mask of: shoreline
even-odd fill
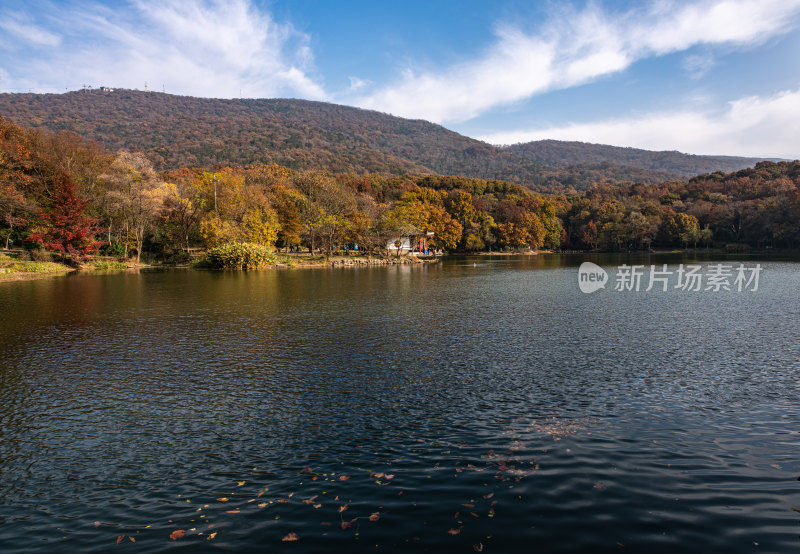
[[[260,268],[220,270],[198,266],[194,264],[155,264],[128,262],[114,262],[125,267],[92,267],[88,265],[76,268],[59,263],[51,262],[42,263],[45,267],[40,271],[9,271],[0,265],[0,283],[28,281],[62,277],[79,273],[94,274],[130,271],[170,269],[190,269],[200,271],[252,271],[273,270],[374,267],[381,266],[437,263],[441,262],[444,256],[428,256],[376,257],[334,256],[327,260],[322,256],[313,256],[293,254],[278,254],[276,262]],[[504,256],[536,256],[546,254],[566,255],[581,254],[587,255],[606,254],[648,254],[652,255],[697,254],[717,254],[727,256],[736,255],[721,249],[697,250],[659,250],[652,252],[612,252],[580,251],[558,252],[547,250],[512,252],[479,252],[462,255],[487,257]],[[796,256],[800,254],[797,250],[776,250],[746,253],[750,256]],[[457,257],[463,254],[453,254]]]
[[[0,268],[0,283],[38,280],[65,276],[79,273],[94,274],[113,272],[135,271],[151,269],[188,269],[200,271],[251,271],[322,268],[365,267],[435,263],[440,261],[442,257],[422,257],[408,256],[383,258],[377,257],[370,258],[337,256],[327,260],[323,257],[309,257],[303,261],[303,256],[282,254],[275,263],[258,268],[221,270],[196,266],[192,264],[152,264],[127,262],[124,267],[96,267],[86,266],[75,268],[63,264],[52,262],[47,262],[47,269],[42,271],[4,271],[8,268]]]

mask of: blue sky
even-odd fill
[[[734,0],[546,2],[462,0],[458,1],[204,0],[59,1],[4,0],[0,7],[0,92],[62,92],[86,85],[162,90],[169,93],[223,98],[289,97],[328,101],[433,121],[463,134],[500,145],[549,138],[694,153],[800,158],[800,0]]]

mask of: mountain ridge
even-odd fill
[[[778,158],[768,158],[715,155],[699,155],[683,153],[676,150],[655,151],[632,147],[623,147],[594,143],[546,139],[498,147],[502,149],[530,159],[535,159],[555,166],[567,166],[591,163],[602,163],[614,159],[617,164],[649,170],[674,172],[686,177],[718,171],[722,171],[727,173],[750,167],[761,161],[789,161]]]
[[[126,149],[145,152],[159,169],[274,163],[295,169],[323,169],[338,172],[423,175],[427,174],[458,175],[523,184],[534,189],[550,191],[582,190],[598,182],[633,182],[654,183],[722,170],[730,171],[751,166],[762,158],[736,158],[707,160],[703,155],[690,158],[702,161],[697,172],[687,171],[684,153],[657,161],[646,161],[648,151],[636,149],[637,155],[621,156],[615,147],[606,147],[602,156],[596,145],[581,143],[559,143],[551,140],[500,148],[420,119],[406,119],[371,110],[316,101],[289,99],[213,99],[125,89],[93,89],[56,94],[0,93],[0,115],[26,127],[75,132],[112,150]]]

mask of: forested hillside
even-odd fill
[[[113,151],[121,149],[144,152],[158,170],[188,167],[239,166],[274,163],[296,170],[319,169],[337,173],[401,175],[441,174],[503,180],[541,191],[568,193],[585,189],[596,183],[657,183],[687,175],[685,158],[691,158],[700,173],[728,169],[730,160],[673,154],[656,163],[639,163],[646,153],[624,156],[595,155],[598,145],[571,144],[569,154],[552,155],[552,147],[545,151],[520,146],[500,148],[455,133],[427,121],[398,118],[382,113],[326,103],[284,99],[239,99],[225,100],[177,96],[160,93],[128,90],[88,90],[57,94],[0,94],[0,115],[25,127],[55,131],[70,130]],[[754,159],[735,163],[751,165]]]
[[[718,171],[730,172],[754,166],[758,161],[781,161],[777,159],[768,160],[753,158],[729,156],[704,156],[684,154],[676,151],[651,151],[634,148],[624,148],[607,145],[568,141],[543,140],[502,147],[507,151],[528,159],[538,161],[557,166],[609,164],[663,173],[667,178],[688,177]]]
[[[22,125],[54,131],[69,130],[96,141],[112,151],[122,148],[145,152],[159,169],[276,163],[294,169],[324,169],[337,172],[404,174],[411,173],[467,174],[479,177],[496,177],[522,182],[533,182],[543,164],[524,159],[425,121],[402,119],[377,112],[326,103],[287,99],[227,100],[186,97],[130,90],[107,92],[93,90],[54,95],[24,94],[0,94],[0,114]]]
[[[359,244],[362,252],[385,253],[387,242],[399,236],[424,236],[433,232],[432,244],[443,250],[465,252],[535,248],[624,250],[684,246],[731,246],[797,248],[800,244],[800,162],[760,162],[756,167],[730,174],[720,172],[656,185],[598,185],[579,195],[538,195],[515,183],[458,176],[354,174],[314,170],[297,170],[273,164],[157,172],[146,155],[124,151],[113,153],[70,132],[55,133],[26,129],[0,119],[0,239],[33,249],[42,244],[81,257],[101,245],[104,252],[124,257],[145,255],[164,260],[184,260],[192,248],[204,249],[236,242],[249,242],[269,247],[331,252],[338,247]]]

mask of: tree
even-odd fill
[[[266,208],[252,208],[244,214],[242,219],[240,236],[246,242],[257,244],[269,247],[273,246],[277,238],[280,227],[277,214],[274,210]]]
[[[585,226],[581,238],[582,243],[588,248],[592,249],[596,248],[598,234],[598,230],[596,225],[593,220],[589,220],[589,222]]]
[[[278,185],[273,188],[272,192],[274,199],[273,204],[277,212],[278,220],[280,227],[277,238],[278,245],[286,248],[287,252],[301,243],[301,238],[304,228],[298,205],[302,205],[304,199],[299,192],[293,189],[288,189],[282,185]]]
[[[164,212],[167,199],[175,189],[159,180],[151,164],[143,154],[133,154],[122,151],[111,165],[108,172],[101,177],[106,183],[109,189],[108,196],[112,218],[121,219],[125,229],[125,256],[127,257],[129,236],[135,241],[136,255],[136,262],[139,263],[144,239],[160,215]]]
[[[666,221],[666,233],[670,239],[681,244],[685,247],[690,243],[696,243],[700,238],[700,229],[698,219],[691,215],[683,213],[675,213]]]
[[[165,199],[165,207],[168,219],[177,231],[179,241],[188,254],[190,246],[190,239],[197,229],[207,202],[193,182],[181,180],[175,183],[171,183],[167,185],[169,191]]]
[[[99,247],[101,243],[95,239],[100,230],[97,226],[98,220],[85,216],[84,213],[88,205],[87,201],[77,196],[75,183],[70,176],[63,176],[57,182],[52,200],[52,207],[42,214],[42,219],[48,224],[48,228],[43,232],[30,235],[29,240],[40,243],[46,248],[60,252],[64,257],[68,256],[77,261],[87,261]]]

